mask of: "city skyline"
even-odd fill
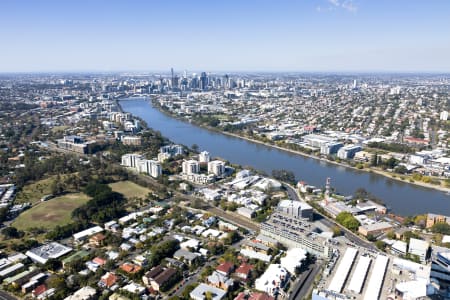
[[[0,51],[0,72],[59,72],[164,71],[172,67],[178,70],[195,70],[249,72],[403,72],[445,73],[450,71],[450,40],[445,28],[450,28],[450,21],[446,16],[450,10],[450,4],[446,1],[435,1],[431,3],[420,1],[383,1],[317,0],[313,1],[248,1],[243,3],[236,1],[221,3],[175,1],[168,3],[163,1],[143,2],[97,1],[93,3],[85,1],[70,2],[52,1],[8,1],[0,3],[0,23],[4,44]]]

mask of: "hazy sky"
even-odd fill
[[[119,1],[105,0],[60,0],[56,1],[34,0],[0,0],[0,72],[55,71],[101,71],[134,70],[140,71],[167,70],[173,67],[177,70],[240,71],[437,71],[450,72],[450,0],[311,0],[217,0],[202,1],[188,0]]]

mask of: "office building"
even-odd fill
[[[263,222],[260,226],[261,230],[260,233],[277,241],[289,248],[300,248],[318,256],[327,258],[331,257],[332,250],[328,242],[328,239],[316,233],[311,231],[311,227],[309,222],[280,212],[274,212],[267,221]]]
[[[295,218],[300,218],[312,220],[313,216],[313,211],[311,206],[305,202],[289,200],[283,200],[278,203],[277,209],[278,211]]]
[[[339,149],[343,147],[343,143],[339,142],[326,142],[328,143],[323,143],[320,148],[320,153],[324,155],[330,155],[335,154],[337,153]]]
[[[128,145],[139,146],[141,145],[142,141],[141,137],[135,136],[123,136],[122,135],[121,140],[124,145]]]
[[[438,280],[441,287],[441,288],[445,288],[450,287],[450,252],[437,252],[434,256],[432,260],[430,277]]]
[[[433,214],[432,213],[428,213],[427,215],[426,228],[431,228],[434,224],[439,223],[446,223],[450,225],[450,218],[449,216]]]
[[[361,146],[355,145],[348,145],[339,149],[337,153],[338,158],[343,159],[350,159],[354,158],[355,154],[360,151],[362,150]]]
[[[57,140],[57,144],[58,148],[83,154],[87,154],[88,152],[88,145],[96,142],[93,141],[89,142],[85,142],[82,137],[76,136],[66,136],[62,139]]]
[[[310,134],[303,137],[303,141],[312,147],[319,148],[319,149],[324,145],[328,143],[335,142],[336,142],[336,139],[334,138],[322,135],[314,134]]]
[[[417,255],[422,263],[426,262],[427,261],[429,257],[430,249],[429,243],[423,240],[415,239],[416,238],[411,238],[409,243],[409,247],[408,252],[413,255]]]

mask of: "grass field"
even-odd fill
[[[121,181],[115,183],[109,184],[113,191],[123,194],[125,198],[130,199],[135,198],[139,198],[144,199],[151,191],[151,190],[136,184],[130,181]]]
[[[90,198],[86,195],[82,193],[73,193],[58,197],[57,197],[45,202],[40,203],[19,215],[11,225],[18,229],[23,230],[34,227],[53,228],[58,225],[63,225],[69,223],[71,220],[71,214],[73,210],[87,202]]]
[[[61,125],[63,126],[56,126],[51,129],[52,132],[57,133],[55,132],[60,132],[60,131],[64,132],[65,130],[71,128],[68,126]]]
[[[51,186],[54,180],[58,176],[54,175],[46,179],[43,179],[33,183],[25,185],[22,189],[17,195],[15,199],[15,203],[21,203],[30,202],[33,204],[39,202],[43,196],[51,194]],[[66,175],[62,175],[60,179],[64,179]]]

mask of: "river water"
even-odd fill
[[[206,150],[213,156],[219,157],[243,166],[251,166],[256,169],[261,170],[269,174],[275,169],[284,169],[293,171],[297,179],[305,181],[309,184],[324,187],[327,176],[331,178],[331,186],[340,193],[346,195],[353,194],[357,189],[362,187],[382,200],[394,213],[405,216],[430,212],[435,213],[450,215],[450,196],[442,192],[390,179],[380,175],[351,169],[269,147],[207,130],[186,122],[181,121],[164,114],[152,106],[150,101],[139,98],[133,98],[120,102],[123,110],[139,117],[146,121],[149,127],[159,131],[166,137],[174,142],[190,146],[196,143],[201,151]]]

